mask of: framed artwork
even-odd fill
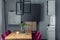
[[[17,2],[16,3],[16,15],[22,15],[23,13],[23,3]]]
[[[20,0],[20,2],[16,2],[16,15],[22,15],[24,13],[31,13],[31,1],[23,1],[25,0],[22,1]]]
[[[16,15],[16,12],[8,12],[8,25],[18,25],[19,22],[21,22],[21,16],[20,15]]]
[[[29,1],[25,1],[24,4],[24,13],[31,13],[31,2]]]

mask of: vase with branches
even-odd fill
[[[20,28],[20,30],[22,33],[25,28],[26,28],[27,24],[25,23],[18,23]]]

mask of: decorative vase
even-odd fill
[[[20,31],[23,32],[23,30],[22,25]]]
[[[25,30],[23,26],[21,26],[21,32],[24,33],[25,33]]]

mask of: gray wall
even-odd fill
[[[2,32],[2,28],[1,30],[2,26],[2,9],[1,11],[2,5],[2,0],[0,0],[0,35]]]
[[[40,19],[41,21],[39,23],[38,29],[41,33],[42,35],[42,39],[47,39],[47,29],[48,25],[50,22],[48,21],[50,21],[49,17],[47,13],[47,1],[53,1],[51,0],[42,0],[42,9],[41,7],[42,10],[40,14]]]
[[[8,13],[11,9],[12,10],[16,11],[16,2],[20,0],[7,0],[6,3],[6,19],[8,18]],[[6,20],[6,26],[8,26],[5,28],[9,29],[14,28],[13,30],[17,29],[15,28],[17,27],[11,27],[7,25],[8,24],[8,20]],[[40,0],[37,1],[35,0],[35,3],[34,0],[30,0],[33,1],[30,3],[35,4],[40,4]]]
[[[57,39],[55,40],[60,40],[60,0],[56,0],[56,37]]]
[[[14,26],[9,25],[11,26],[7,25],[8,23],[8,12],[10,12],[10,10],[13,10],[15,13],[16,9],[16,2],[20,0],[7,0],[6,3],[6,17],[7,21],[6,19],[6,24],[7,28],[6,26],[6,31],[9,30],[13,31],[14,30],[18,30],[20,28],[17,26],[18,27]],[[12,18],[12,20],[13,20],[13,19]]]
[[[5,5],[3,0],[2,2],[2,29],[4,33],[5,31],[5,7],[4,9]]]
[[[49,17],[47,15],[47,10],[46,6],[47,6],[46,0],[42,1],[44,0],[31,0],[31,3],[34,4],[41,4],[42,7],[41,10],[40,16],[40,20],[39,24],[38,29],[41,33],[42,35],[42,39],[46,39],[47,35],[47,32],[46,34],[47,30],[46,29],[49,22]],[[7,14],[9,10],[14,10],[15,12],[16,8],[16,0],[11,0],[7,0],[6,5],[6,14]],[[19,28],[20,27],[12,26],[8,26],[7,24],[7,31],[9,29],[13,31],[14,30],[18,30]],[[7,19],[6,21],[8,21]],[[17,0],[18,1],[20,0]],[[6,18],[7,18],[7,17],[6,16]]]
[[[5,29],[3,28],[5,27],[4,24],[4,14],[3,16],[4,12],[4,2],[1,0],[0,1],[0,34],[4,33]]]
[[[43,7],[40,4],[31,4],[31,13],[25,13],[21,16],[21,21],[36,21],[37,22],[37,21],[40,21],[40,13],[41,13],[41,8]],[[27,9],[25,9],[26,11]],[[27,7],[26,7],[27,8]]]
[[[47,13],[47,1],[44,1],[44,4],[41,5],[44,7],[41,8],[42,10],[40,14],[40,19],[41,21],[39,23],[38,29],[41,33],[42,35],[42,39],[47,39],[47,29],[49,22],[49,17]]]
[[[47,2],[46,4],[47,0],[31,0],[31,3],[34,4],[41,4],[42,6],[41,10],[42,10],[40,14],[40,18],[41,22],[40,20],[38,27],[39,33],[40,31],[42,35],[42,39],[46,39],[47,37],[47,32],[46,34],[47,30],[47,26],[48,27],[47,25],[49,24],[49,16],[47,14]],[[6,12],[6,16],[8,12],[10,10],[14,10],[15,12],[16,8],[16,3],[15,5],[16,1],[16,0],[7,0],[6,5],[6,10],[7,8]],[[7,29],[13,30],[17,29],[15,30],[20,29],[18,27],[14,26],[8,26],[7,24]],[[20,0],[17,0],[18,1]],[[6,18],[7,18],[8,17],[6,17]],[[6,21],[7,21],[7,20],[6,19]]]

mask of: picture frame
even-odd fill
[[[31,1],[25,1],[24,4],[23,8],[24,6],[24,13],[31,13]]]
[[[18,25],[19,22],[21,22],[21,16],[19,15],[14,14],[17,12],[8,12],[8,25]],[[18,19],[18,20],[17,21],[17,19]]]
[[[16,2],[16,15],[22,15],[23,13],[23,3],[21,2]]]

